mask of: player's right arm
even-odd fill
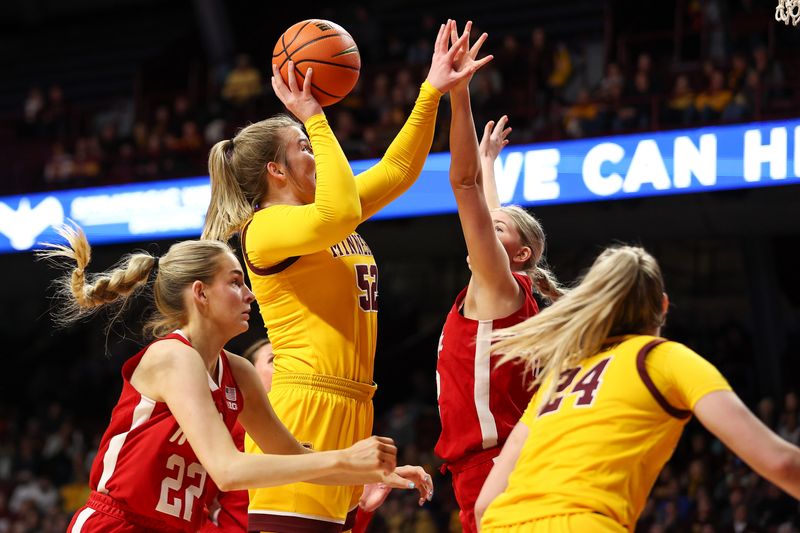
[[[374,437],[360,441],[348,449],[299,455],[251,455],[240,452],[236,447],[213,402],[208,386],[207,371],[197,351],[177,341],[162,341],[151,346],[133,376],[131,382],[138,391],[156,401],[164,401],[175,418],[200,462],[222,491],[274,486],[316,478],[322,474],[329,475],[341,474],[358,478],[358,483],[368,483],[380,480],[395,468],[396,450],[390,438]]]
[[[319,105],[310,93],[310,85],[313,74],[307,75],[302,90],[297,88],[293,65],[290,61],[287,87],[273,65],[272,84],[276,94],[291,112],[304,122],[315,157],[316,177],[316,187],[314,203],[306,205],[292,205],[282,204],[272,205],[259,212],[248,228],[246,247],[251,260],[258,266],[270,266],[287,258],[317,252],[333,245],[347,237],[356,227],[361,219],[361,204],[352,170]]]
[[[479,146],[484,194],[488,208],[492,210],[499,208],[501,204],[497,190],[495,171],[495,161],[502,150],[509,142],[507,138],[513,128],[507,127],[508,119],[507,115],[503,115],[497,122],[493,121],[489,121],[485,126],[483,135]]]
[[[471,318],[480,320],[497,319],[511,314],[521,306],[525,297],[511,270],[508,256],[497,236],[494,223],[484,194],[478,141],[475,130],[467,81],[451,89],[451,118],[450,139],[451,159],[449,175],[469,256],[472,275],[467,291],[464,311]],[[483,34],[463,57],[464,64],[474,59],[487,35]]]
[[[794,498],[800,499],[800,449],[777,435],[757,418],[733,391],[716,391],[703,396],[696,404],[693,411],[702,424],[722,442],[759,474],[784,490]]]
[[[526,424],[520,421],[515,426],[505,443],[481,490],[475,505],[475,518],[479,530],[481,518],[492,501],[506,489],[509,476],[514,469],[530,430]]]

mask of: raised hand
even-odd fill
[[[343,466],[345,470],[355,473],[361,473],[365,474],[364,482],[368,483],[380,481],[392,474],[396,467],[396,456],[397,450],[391,438],[373,436],[357,442],[350,447],[342,451],[344,458]]]
[[[311,89],[311,81],[313,74],[311,67],[306,71],[302,89],[298,88],[295,72],[295,66],[293,61],[289,61],[288,66],[288,85],[284,82],[276,65],[272,65],[272,72],[271,84],[276,95],[286,107],[288,111],[297,117],[300,121],[304,122],[309,118],[314,115],[322,113],[322,107],[312,94]]]
[[[484,32],[473,45],[469,48],[469,37],[472,27],[472,21],[468,21],[465,26],[463,34],[459,37],[456,24],[451,24],[450,35],[450,42],[451,46],[455,47],[457,43],[461,42],[460,48],[456,53],[454,57],[453,65],[456,71],[461,72],[467,70],[468,76],[456,84],[453,89],[458,89],[467,88],[475,72],[486,62],[487,57],[480,61],[486,61],[479,66],[475,67],[477,56],[488,35]],[[467,40],[459,41],[465,37]],[[492,56],[487,56],[491,61]]]
[[[474,73],[494,58],[490,55],[479,60],[475,58],[487,36],[482,35],[469,51],[466,51],[469,43],[469,30],[471,23],[467,24],[464,33],[449,46],[452,33],[457,31],[455,21],[449,19],[446,24],[441,25],[436,39],[431,66],[427,79],[429,83],[439,91],[444,93],[463,82],[465,87]]]
[[[493,121],[489,121],[486,125],[484,131],[479,147],[479,152],[481,157],[494,162],[502,150],[509,142],[507,138],[512,130],[512,127],[506,127],[508,120],[507,115],[503,115],[497,122]]]

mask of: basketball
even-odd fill
[[[307,69],[313,67],[312,82],[312,93],[322,106],[329,106],[341,100],[352,90],[358,80],[361,64],[359,51],[352,37],[344,28],[330,21],[318,19],[309,19],[295,24],[285,31],[278,40],[273,51],[273,63],[277,65],[284,82],[288,83],[288,60],[294,61],[298,87],[302,87]]]

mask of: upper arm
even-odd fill
[[[379,162],[369,169],[356,176],[356,183],[361,204],[362,213],[361,220],[366,220],[403,193],[418,179],[428,155],[433,141],[438,106],[441,94],[426,81],[422,86],[414,107],[405,123]]]
[[[306,451],[291,434],[277,416],[270,404],[266,391],[253,365],[239,356],[230,355],[229,359],[234,377],[244,397],[244,408],[239,417],[239,421],[253,440],[264,453],[279,454],[283,455],[303,453]]]
[[[219,414],[210,392],[206,368],[199,354],[188,346],[165,342],[152,345],[145,357],[149,358],[143,377],[144,384],[156,400],[163,401],[168,407],[201,463],[215,480],[219,479],[228,462],[234,458],[238,453],[229,431]]]
[[[509,477],[515,467],[529,433],[529,428],[524,422],[519,421],[511,432],[502,449],[489,475],[483,485],[475,505],[476,520],[479,521],[485,511],[494,499],[506,489]]]
[[[518,309],[524,300],[525,295],[511,272],[510,262],[507,254],[496,234],[495,227],[480,186],[468,188],[454,188],[454,194],[458,208],[458,213],[469,256],[472,275],[467,296],[467,310],[473,319],[495,319],[507,316]],[[476,309],[471,309],[473,302]]]
[[[244,244],[248,259],[253,264],[260,267],[270,266],[289,257],[308,255],[325,249],[345,239],[356,227],[361,218],[352,217],[329,218],[321,216],[315,204],[301,206],[287,205],[273,205],[258,213],[247,227]]]

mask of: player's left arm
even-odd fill
[[[504,445],[502,450],[482,487],[475,505],[475,519],[479,530],[482,517],[492,501],[507,488],[509,476],[515,467],[524,444],[529,434],[529,429],[527,425],[520,421],[515,426]]]
[[[381,160],[374,166],[356,176],[356,185],[361,202],[362,221],[366,220],[406,191],[419,177],[432,144],[439,101],[442,94],[427,81],[422,86],[415,105],[405,124],[389,147]]]

